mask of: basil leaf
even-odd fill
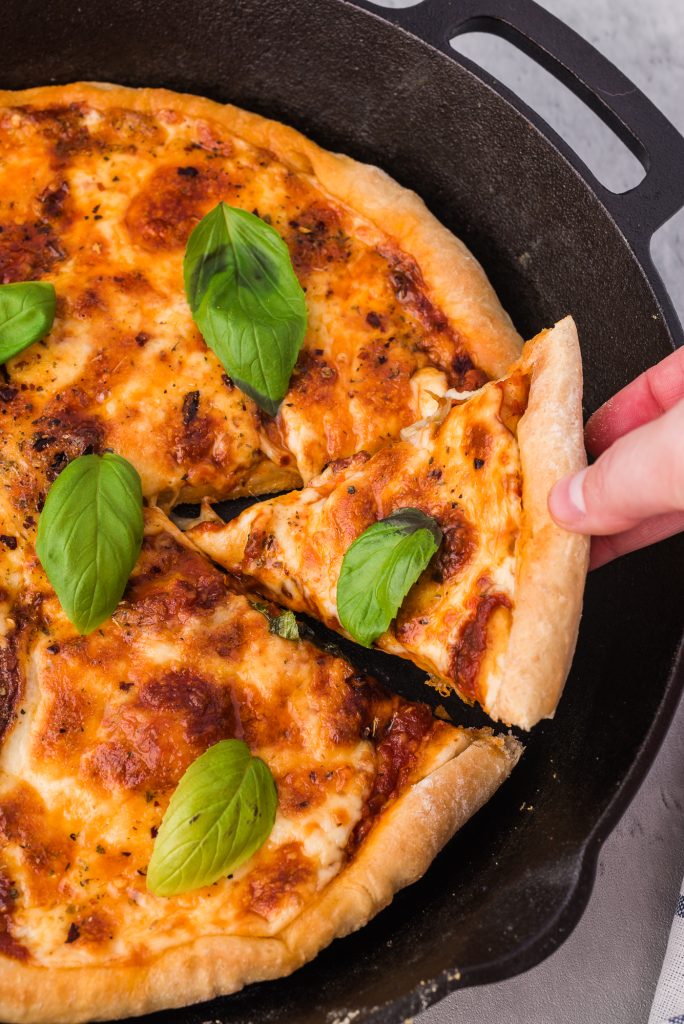
[[[235,384],[270,415],[275,415],[289,385],[289,380],[304,338],[307,322],[305,296],[292,267],[287,247],[276,231],[254,215],[221,202],[195,228],[189,238],[184,259],[184,276],[186,295],[195,321],[206,343],[216,354]]]
[[[207,750],[188,767],[173,794],[160,826],[147,872],[147,888],[157,896],[172,896],[211,884],[249,859],[266,841],[273,827],[277,806],[277,790],[269,768],[261,759],[252,756],[246,743],[236,740],[222,740]]]
[[[387,629],[397,613],[406,595],[426,567],[441,543],[442,534],[436,520],[417,509],[403,507],[386,518],[371,525],[351,545],[344,556],[337,587],[337,606],[340,622],[349,635],[362,645],[368,647]]]
[[[0,285],[0,365],[46,335],[53,325],[56,303],[56,293],[53,285],[46,282],[22,282],[12,284]]]
[[[107,451],[104,455],[86,455],[75,459],[59,474],[49,491],[38,525],[36,549],[39,558],[67,616],[82,634],[88,634],[110,616],[120,600],[142,544],[143,524],[141,481],[136,469],[123,458]]]
[[[279,615],[270,619],[269,626],[270,632],[288,640],[298,640],[300,637],[298,625],[295,617],[292,611],[285,611]]]
[[[255,602],[251,605],[263,615],[267,618],[270,632],[283,638],[291,640],[300,640],[300,632],[298,624],[292,611],[285,611],[276,616],[271,615],[268,605],[261,602]]]

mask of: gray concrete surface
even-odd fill
[[[564,945],[542,965],[508,982],[457,992],[418,1018],[415,1024],[646,1024],[684,868],[684,710],[681,706],[659,756],[638,795],[603,848],[594,893],[582,921]],[[541,3],[576,29],[622,69],[684,133],[684,0],[548,0]],[[578,101],[570,100],[561,88],[550,87],[541,74],[499,39],[461,36],[457,46],[513,88],[558,130],[576,149],[605,184],[619,192],[636,183],[640,173],[633,158],[605,135]],[[680,314],[684,318],[684,214],[680,214],[660,230],[653,241],[653,255]],[[401,0],[384,0],[385,6],[409,6]]]

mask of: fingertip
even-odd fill
[[[586,472],[586,468],[573,476],[566,477],[557,483],[549,494],[548,505],[550,513],[558,525],[568,529],[581,530],[583,522],[586,518],[586,505],[583,491],[584,479]]]

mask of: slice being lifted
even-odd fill
[[[433,718],[428,708],[387,693],[344,660],[301,640],[276,636],[268,616],[228,589],[228,577],[213,566],[157,510],[148,511],[142,551],[123,600],[113,617],[87,637],[80,637],[66,619],[36,560],[27,558],[23,588],[0,643],[0,665],[13,689],[5,694],[6,730],[0,756],[0,1019],[55,1024],[141,1014],[233,992],[248,982],[287,975],[335,938],[362,926],[403,886],[419,877],[445,842],[505,779],[521,752],[519,741],[482,730],[463,730]],[[267,764],[278,789],[278,810],[268,839],[252,857],[214,884],[165,898],[150,893],[145,877],[161,818],[185,768],[208,748],[236,736]]]
[[[435,519],[444,537],[429,566],[409,592],[393,624],[376,642],[381,649],[410,659],[470,702],[477,700],[494,719],[526,728],[553,714],[566,677],[576,641],[588,555],[588,539],[562,531],[550,520],[546,497],[555,480],[584,466],[581,403],[581,360],[574,322],[568,318],[529,342],[505,379],[489,383],[451,408],[448,399],[435,399],[436,415],[403,433],[406,438],[371,457],[365,453],[331,465],[304,490],[255,504],[228,524],[204,522],[191,530],[192,539],[217,562],[262,593],[296,611],[306,611],[341,632],[336,590],[345,552],[370,525],[402,508],[418,509]]]

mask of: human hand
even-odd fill
[[[680,348],[641,375],[610,399],[590,417],[585,430],[586,447],[598,460],[575,476],[563,479],[551,490],[548,508],[556,522],[567,530],[593,535],[590,568],[596,568],[623,554],[646,546],[684,530],[684,348]]]

